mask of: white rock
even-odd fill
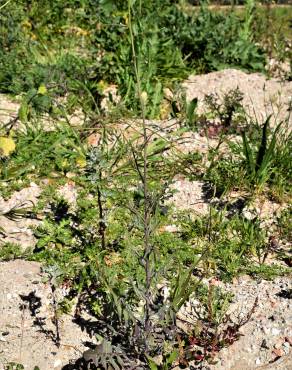
[[[53,368],[56,368],[62,365],[62,361],[59,359],[55,361],[53,366],[55,367]]]
[[[256,366],[257,365],[260,365],[261,363],[261,361],[258,357],[255,361]]]

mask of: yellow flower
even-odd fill
[[[98,88],[103,92],[108,86],[108,85],[104,80],[100,80],[98,83]]]
[[[86,161],[85,157],[80,155],[80,157],[79,155],[76,159],[76,164],[79,168],[83,168],[86,167],[87,162]]]
[[[0,137],[0,156],[3,156],[8,157],[11,153],[15,151],[16,146],[14,140],[10,137]]]
[[[44,85],[40,85],[38,89],[38,93],[41,95],[46,95],[47,91],[46,86]]]

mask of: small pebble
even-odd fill
[[[276,328],[272,328],[271,333],[273,335],[278,335],[282,332],[280,330]]]
[[[263,327],[262,330],[263,331],[265,335],[269,335],[270,333],[270,329],[266,327]]]
[[[284,353],[287,354],[290,352],[290,347],[288,344],[288,348],[286,345],[285,347],[285,343],[283,346]]]
[[[261,361],[258,357],[255,361],[256,366],[257,365],[260,365],[261,363]]]

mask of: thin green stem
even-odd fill
[[[0,10],[1,10],[11,2],[13,0],[8,0],[7,2],[0,6]]]
[[[135,74],[137,85],[138,95],[140,103],[142,114],[143,142],[143,184],[144,206],[144,262],[146,278],[145,301],[145,326],[146,342],[145,344],[147,349],[147,337],[150,330],[150,303],[151,273],[151,267],[150,258],[152,249],[150,243],[150,215],[148,201],[149,203],[148,184],[147,153],[148,145],[148,141],[146,121],[145,106],[145,101],[142,96],[141,80],[134,40],[134,36],[132,24],[132,13],[131,4],[130,0],[128,0],[128,23],[130,35],[131,45],[133,57],[133,62]]]

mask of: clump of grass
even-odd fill
[[[284,122],[279,123],[274,129],[269,129],[269,123],[272,116],[269,116],[262,126],[256,125],[252,130],[242,131],[242,142],[236,143],[228,141],[230,152],[222,153],[219,146],[209,152],[210,162],[205,175],[206,180],[210,181],[215,187],[219,196],[227,193],[231,190],[245,189],[249,191],[253,194],[262,192],[266,189],[270,196],[278,201],[284,201],[289,198],[290,190],[289,184],[291,180],[291,164],[289,151],[289,147],[291,143],[291,134],[286,132]],[[221,137],[220,145],[225,141],[224,137]]]
[[[8,261],[20,258],[27,256],[27,253],[23,251],[19,244],[7,242],[0,245],[0,260],[3,261]]]

